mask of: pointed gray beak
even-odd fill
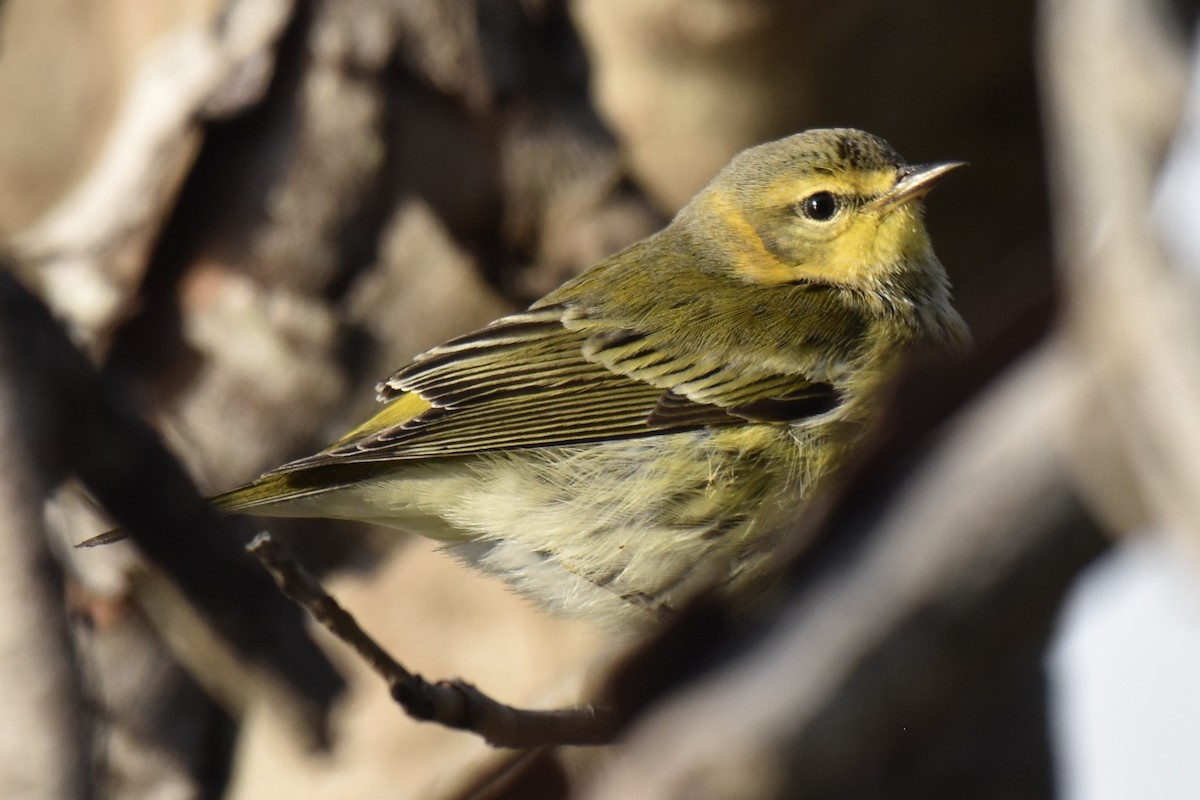
[[[895,185],[889,191],[870,203],[867,207],[882,210],[887,210],[908,202],[922,198],[947,174],[953,170],[966,165],[966,162],[957,161],[910,166],[903,168]]]

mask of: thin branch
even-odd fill
[[[282,544],[265,532],[257,535],[247,548],[270,573],[283,593],[303,608],[327,630],[354,650],[388,685],[391,696],[415,719],[476,733],[495,747],[526,748],[550,745],[595,745],[609,743],[619,728],[620,720],[614,710],[590,705],[551,711],[519,709],[497,702],[466,682],[456,679],[431,683],[406,669],[360,627],[352,615],[340,606]]]

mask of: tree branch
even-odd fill
[[[606,708],[591,706],[549,711],[519,709],[497,702],[466,682],[456,679],[431,683],[406,669],[361,628],[350,614],[337,603],[283,545],[264,532],[255,537],[247,549],[256,556],[275,580],[281,591],[309,613],[320,624],[355,651],[388,685],[391,696],[415,719],[476,733],[495,747],[526,748],[550,745],[591,745],[609,743],[618,728],[618,719],[614,712]]]
[[[212,642],[224,643],[222,660],[241,678],[240,693],[250,692],[247,670],[262,680],[256,684],[280,701],[277,707],[314,741],[321,741],[324,713],[342,682],[305,632],[300,618],[278,595],[274,588],[247,562],[236,543],[232,521],[219,519],[157,437],[116,395],[50,317],[47,309],[0,265],[0,348],[4,353],[0,383],[10,388],[9,406],[19,413],[14,425],[24,432],[33,457],[20,466],[41,476],[41,486],[47,489],[73,473],[130,535],[158,571],[140,577],[160,592],[161,603],[147,602],[147,613],[161,613],[173,594],[181,593],[200,612],[196,619]],[[162,632],[184,645],[193,644],[198,633],[167,625]],[[238,706],[238,682],[228,679],[222,697]],[[193,664],[203,678],[206,664]]]

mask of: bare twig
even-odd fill
[[[609,743],[616,732],[620,722],[615,713],[603,707],[587,706],[551,711],[517,709],[495,701],[459,678],[431,683],[406,669],[360,627],[351,614],[340,606],[282,544],[263,531],[246,548],[258,558],[285,594],[304,609],[319,623],[354,650],[387,683],[391,695],[413,718],[476,733],[496,747],[526,748],[550,745],[592,745]]]

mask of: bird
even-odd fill
[[[923,222],[923,197],[961,161],[908,165],[885,140],[854,128],[813,129],[747,149],[736,156],[662,230],[601,261],[526,308],[424,352],[377,386],[382,410],[322,450],[286,464],[211,500],[221,511],[271,517],[317,517],[355,520],[397,528],[436,539],[450,555],[493,576],[552,612],[588,618],[612,629],[638,631],[672,616],[702,590],[739,604],[762,595],[788,528],[846,463],[877,415],[888,383],[916,350],[961,348],[969,336]]]

